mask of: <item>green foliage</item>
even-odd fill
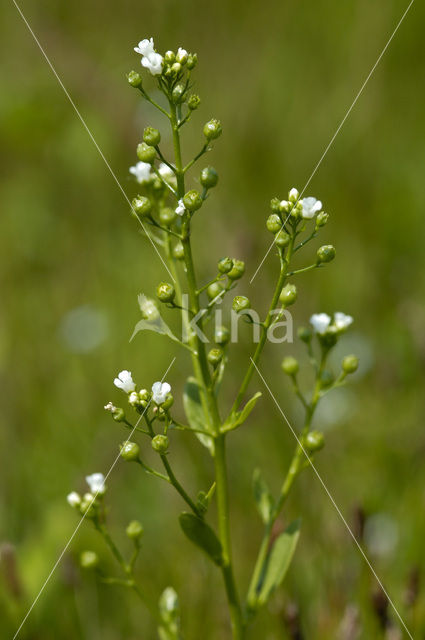
[[[211,527],[198,517],[190,513],[185,512],[180,515],[179,519],[180,525],[187,538],[206,553],[216,565],[221,566],[223,563],[223,554],[221,544]]]

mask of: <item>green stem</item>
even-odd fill
[[[284,286],[290,261],[293,253],[293,249],[295,238],[294,232],[288,247],[286,258],[281,261],[281,267],[279,276],[266,319],[263,325],[261,336],[254,353],[250,360],[248,368],[231,410],[231,414],[237,411],[242,401],[264,347],[266,342],[268,330],[272,323],[274,318],[274,310],[276,309],[283,286]]]

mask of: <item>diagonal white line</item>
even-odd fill
[[[50,68],[64,92],[79,119],[113,178],[118,187],[140,224],[145,234],[150,241],[154,249],[166,270],[173,281],[175,280],[159,251],[133,207],[125,191],[93,135],[76,105],[57,72],[51,61],[16,1],[12,1],[33,38]]]
[[[274,402],[290,429],[297,442],[310,464],[314,472],[339,516],[371,571],[394,611],[407,634],[411,640],[414,639],[399,612],[380,579],[376,573],[372,565],[351,529],[345,518],[326,485],[316,467],[303,446],[295,431],[271,390],[265,379],[252,358],[251,361]]]
[[[296,203],[301,199],[334,142],[339,133],[368,83],[378,65],[385,53],[413,4],[415,0],[411,0],[408,6],[399,21],[390,37],[372,68],[350,106],[320,158],[303,188]],[[250,284],[252,283],[259,271],[274,245],[275,241],[273,240],[251,279]],[[290,216],[290,213],[281,227],[283,228]]]
[[[79,521],[74,531],[67,542],[44,582],[42,586],[23,619],[12,640],[16,640],[22,628],[45,589],[47,585],[61,561],[63,557],[84,521],[89,508],[95,501],[99,493],[99,490],[94,496],[88,508]],[[151,399],[138,419],[126,441],[126,442],[130,440],[148,408],[151,402]],[[106,481],[115,467],[121,456],[120,452],[113,462],[109,470],[105,476],[105,481]],[[176,358],[175,356],[169,365],[162,378],[161,383],[175,362]]]

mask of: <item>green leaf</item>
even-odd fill
[[[266,482],[260,469],[254,469],[253,480],[253,488],[254,496],[258,511],[262,520],[266,524],[269,522],[273,506],[273,498]]]
[[[187,419],[190,427],[197,430],[196,435],[202,444],[210,450],[211,455],[214,455],[214,439],[208,435],[208,423],[207,423],[201,401],[199,386],[195,378],[189,377],[185,385],[183,395],[183,404]],[[202,431],[206,433],[198,433],[198,431]]]
[[[182,529],[186,536],[196,545],[200,548],[219,566],[223,564],[222,548],[221,544],[215,533],[209,525],[199,518],[191,513],[183,512],[179,517],[179,521]]]
[[[286,530],[277,538],[269,552],[266,571],[264,576],[262,582],[258,597],[258,605],[260,606],[265,604],[275,590],[282,582],[289,568],[298,542],[300,530],[300,521],[298,520],[290,524]]]
[[[242,410],[233,414],[229,420],[221,427],[221,431],[224,433],[232,430],[243,424],[247,419],[250,414],[254,408],[258,400],[262,396],[262,392],[258,392],[247,402]]]

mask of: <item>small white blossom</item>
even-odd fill
[[[155,303],[155,301],[149,298],[143,294],[138,295],[138,302],[144,318],[149,321],[154,321],[160,316],[159,311]],[[134,391],[134,389],[131,390]]]
[[[322,210],[322,202],[313,197],[305,197],[302,202],[302,217],[306,219],[312,219],[316,214]]]
[[[296,188],[292,188],[289,193],[289,199],[290,201],[295,202],[297,201],[299,197],[299,193],[297,189]]]
[[[139,395],[137,392],[134,391],[130,393],[129,398],[129,402],[132,406],[136,406],[138,405],[140,400]]]
[[[81,497],[77,492],[73,491],[74,492],[69,493],[67,497],[67,501],[70,506],[76,508],[74,507],[78,507],[81,503]]]
[[[104,407],[105,410],[109,412],[114,413],[118,410],[112,402],[108,402]]]
[[[180,216],[182,216],[185,212],[185,208],[182,197],[178,202],[178,205],[176,209],[175,208],[175,213]]]
[[[163,57],[159,53],[153,52],[148,55],[143,57],[142,56],[141,65],[148,69],[152,75],[158,75],[162,73],[163,63]]]
[[[151,177],[151,165],[144,162],[140,161],[135,165],[129,168],[129,172],[134,175],[136,179],[139,184],[145,183],[150,181]]]
[[[177,62],[179,62],[186,61],[188,56],[188,51],[181,47],[179,47],[177,52],[176,57]]]
[[[155,382],[152,386],[152,396],[155,403],[159,405],[165,402],[167,396],[171,390],[171,386],[167,383]]]
[[[336,329],[340,331],[345,329],[347,328],[352,324],[353,320],[352,316],[344,314],[345,313],[340,312],[336,312],[334,315],[334,325]]]
[[[114,379],[114,385],[122,390],[127,393],[134,391],[136,386],[132,378],[131,372],[127,370],[122,370],[118,375],[118,377]]]
[[[310,323],[311,323],[315,332],[321,335],[324,334],[329,327],[331,322],[331,317],[325,313],[318,314],[313,314],[310,319]]]
[[[142,56],[146,56],[152,53],[154,53],[154,45],[153,38],[149,38],[151,39],[144,39],[140,41],[137,47],[134,47],[134,51],[142,55]]]
[[[105,484],[104,485],[105,479],[103,473],[94,473],[86,477],[86,481],[90,488],[91,494],[101,494],[105,493],[106,489]],[[84,497],[85,500],[87,500],[87,493]]]

